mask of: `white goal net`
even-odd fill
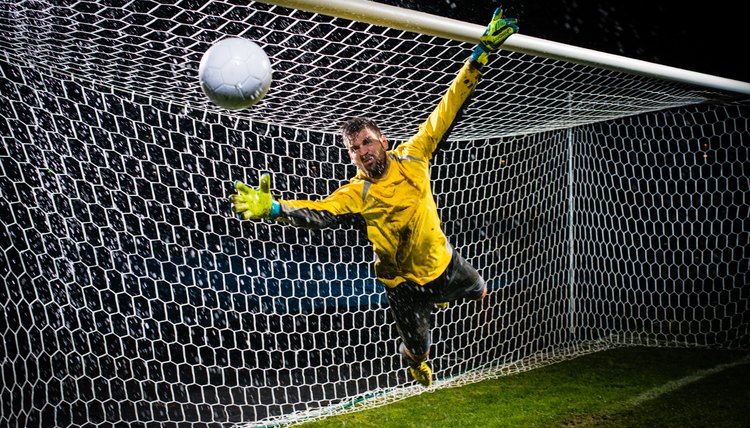
[[[284,424],[386,402],[422,392],[408,376],[396,350],[397,337],[383,293],[372,272],[373,253],[356,220],[321,232],[235,218],[227,201],[235,179],[254,184],[260,171],[272,171],[275,190],[286,198],[323,198],[355,174],[336,132],[341,120],[354,114],[373,117],[393,142],[407,139],[430,112],[470,52],[469,44],[259,3],[223,1],[26,1],[0,2],[0,365],[0,426],[126,426],[255,425]],[[468,108],[432,164],[433,190],[447,237],[479,270],[491,288],[484,303],[463,303],[436,312],[431,361],[438,389],[522,370],[603,347],[624,344],[750,348],[750,103],[730,93],[505,51],[493,56]],[[230,112],[211,105],[198,88],[197,71],[201,55],[214,42],[230,35],[256,40],[272,58],[274,82],[264,101],[250,109]]]

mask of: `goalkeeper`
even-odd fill
[[[458,114],[472,93],[491,52],[497,50],[510,35],[518,31],[517,19],[502,18],[502,10],[498,7],[480,41],[437,106],[413,137],[389,151],[389,142],[373,120],[365,118],[350,118],[341,127],[343,142],[358,172],[350,181],[322,200],[277,200],[270,195],[270,175],[262,174],[258,191],[240,182],[235,183],[236,194],[231,196],[234,211],[246,219],[271,219],[306,228],[318,228],[336,225],[338,215],[361,214],[366,224],[368,238],[373,245],[376,256],[375,271],[377,278],[385,285],[387,299],[401,339],[399,350],[409,367],[409,372],[415,380],[428,387],[432,382],[432,370],[427,363],[430,343],[431,316],[436,304],[466,299],[481,300],[488,294],[486,284],[475,269],[449,244],[441,226],[431,189],[429,163],[438,145],[445,137]]]

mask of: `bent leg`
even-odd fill
[[[429,353],[430,341],[431,319],[433,306],[424,290],[418,285],[407,282],[393,288],[386,288],[386,294],[390,308],[390,312],[394,319],[399,334],[408,353],[402,352],[411,364],[418,364],[427,359]]]

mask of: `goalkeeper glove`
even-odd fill
[[[470,58],[482,65],[486,65],[488,61],[488,57],[490,53],[498,50],[509,36],[519,31],[517,24],[518,20],[514,18],[502,18],[502,8],[498,7],[494,13],[492,19],[484,33],[481,37]]]
[[[239,181],[235,182],[234,187],[237,193],[230,196],[234,211],[239,214],[245,219],[273,219],[279,215],[280,211],[280,204],[270,195],[270,176],[267,172],[260,175],[260,185],[258,190],[252,188]]]

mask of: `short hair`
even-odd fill
[[[383,134],[377,125],[372,119],[364,117],[352,117],[347,119],[341,124],[340,129],[341,134],[345,141],[351,139],[364,129],[369,129],[376,132],[379,136]]]

